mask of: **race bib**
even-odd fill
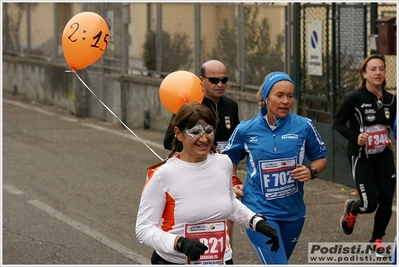
[[[387,145],[388,145],[392,142],[389,138],[388,133],[387,126],[379,124],[375,125],[365,127],[365,131],[368,135],[368,139],[366,145],[366,153],[369,154],[375,154],[383,152]]]
[[[295,193],[298,191],[298,182],[291,177],[291,172],[295,169],[297,165],[296,158],[292,158],[279,159],[267,160],[263,160],[259,161],[260,177],[261,188],[263,194],[267,200],[272,200],[285,197]]]
[[[226,221],[218,221],[214,222],[210,222],[194,224],[185,224],[185,238],[196,238],[209,248],[203,255],[201,255],[199,260],[193,261],[188,258],[188,264],[205,265],[224,265],[224,256],[226,248]]]

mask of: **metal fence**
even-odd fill
[[[300,60],[299,77],[298,113],[311,118],[316,121],[331,125],[334,118],[334,114],[346,96],[359,87],[359,67],[366,56],[373,52],[370,42],[372,34],[371,22],[382,16],[393,16],[396,12],[396,4],[379,4],[376,17],[371,17],[371,6],[364,3],[343,3],[329,4],[321,3],[317,4],[307,3],[301,5],[300,11],[301,21],[299,40],[294,46],[300,46]],[[309,26],[310,21],[317,21],[321,27],[320,46],[321,63],[318,69],[320,73],[311,73],[309,56],[310,44],[308,38],[310,33]],[[386,78],[387,84],[386,89],[396,94],[397,85],[396,64],[396,55],[386,55]]]
[[[175,70],[184,69],[199,74],[202,63],[209,59],[218,59],[226,64],[232,87],[243,88],[258,88],[266,74],[275,70],[288,71],[290,62],[285,61],[289,54],[287,8],[290,4],[257,3],[253,4],[233,3],[109,3],[43,3],[3,3],[3,53],[14,54],[21,56],[42,58],[56,62],[64,62],[61,40],[64,27],[73,16],[84,11],[92,11],[103,17],[109,26],[110,34],[110,42],[104,55],[95,63],[87,67],[107,73],[126,73],[162,77]]]
[[[73,16],[84,11],[92,11],[103,17],[109,26],[110,34],[110,42],[104,55],[88,68],[106,73],[123,73],[163,77],[175,70],[183,69],[199,74],[202,63],[207,60],[213,58],[221,60],[227,67],[231,87],[241,90],[257,90],[266,74],[279,69],[291,73],[293,69],[292,64],[295,57],[292,38],[293,32],[292,3],[173,3],[95,3],[91,2],[59,3],[42,2],[38,3],[24,3],[10,2],[3,4],[3,53],[39,58],[50,61],[64,63],[61,41],[64,27]],[[368,51],[370,45],[364,37],[370,34],[370,3],[341,4],[338,13],[331,13],[331,8],[325,9],[332,3],[320,5],[301,3],[302,9],[300,32],[306,36],[306,18],[324,19],[329,44],[338,44],[340,67],[338,74],[342,82],[341,91],[352,87],[356,81],[352,65],[357,67]],[[330,84],[331,69],[321,78],[313,77],[306,74],[306,57],[302,57],[299,67],[301,71],[300,79],[296,80],[304,94],[320,90],[320,84]],[[390,71],[387,75],[388,88],[396,90],[396,56],[387,56]],[[378,3],[378,17],[396,15],[396,4]],[[328,28],[335,19],[339,19],[339,31],[337,36],[332,36]],[[302,54],[306,53],[306,42],[298,48]],[[330,58],[329,51],[322,52]]]

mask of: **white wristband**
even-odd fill
[[[253,225],[252,223],[253,227],[253,230],[256,231],[256,226],[259,221],[264,220],[263,218],[259,217],[255,217],[253,221]]]
[[[249,227],[253,230],[256,231],[256,227],[257,223],[261,220],[265,220],[266,222],[266,218],[262,215],[258,213],[254,215],[251,219],[249,223]]]

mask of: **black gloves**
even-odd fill
[[[277,251],[279,248],[279,239],[276,230],[269,224],[264,220],[261,220],[257,222],[256,227],[256,231],[263,234],[264,235],[271,238],[271,239],[266,242],[266,244],[272,244],[271,249],[272,252],[277,252]]]
[[[176,247],[178,251],[183,253],[192,260],[197,261],[200,257],[200,255],[204,254],[207,249],[208,251],[208,247],[206,246],[196,238],[189,238],[179,237]]]

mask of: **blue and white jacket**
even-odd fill
[[[294,114],[289,114],[283,119],[277,120],[275,130],[270,127],[261,111],[257,117],[247,121],[243,121],[238,125],[228,141],[223,152],[229,156],[233,163],[238,165],[243,152],[247,153],[246,162],[247,172],[242,201],[248,208],[265,216],[270,219],[292,221],[303,217],[307,214],[303,197],[304,195],[303,182],[294,181],[291,177],[291,171],[300,163],[305,165],[307,158],[311,161],[326,157],[326,147],[320,135],[310,119]]]

